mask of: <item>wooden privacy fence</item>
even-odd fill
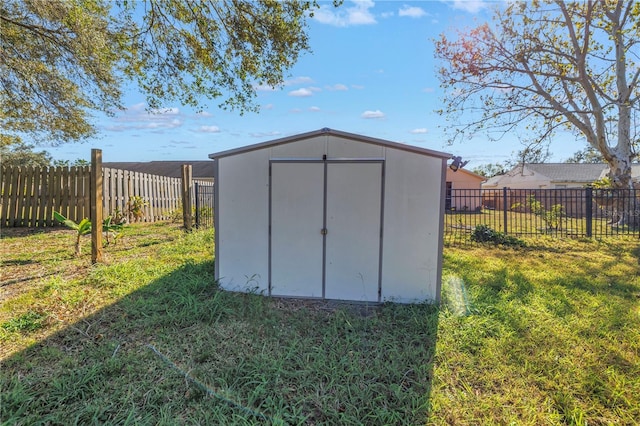
[[[53,218],[53,211],[57,211],[66,217],[77,222],[90,215],[89,193],[90,189],[90,167],[50,167],[46,168],[28,167],[7,167],[3,166],[0,171],[0,227],[38,227],[55,225]],[[142,207],[143,216],[141,220],[150,222],[172,218],[176,210],[180,208],[181,198],[181,179],[166,177],[115,169],[103,168],[103,206],[104,216],[113,215],[118,211],[127,216],[127,204],[133,196],[141,197],[145,203]]]

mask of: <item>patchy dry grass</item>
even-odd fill
[[[543,240],[531,243],[534,247],[518,250],[479,247],[447,248],[446,254],[447,273],[462,280],[448,279],[448,305],[453,309],[444,309],[440,316],[436,355],[435,380],[432,392],[432,422],[436,424],[628,424],[637,424],[640,414],[640,322],[639,244],[637,240],[618,239],[605,241],[575,241]],[[455,291],[462,282],[465,289]]]
[[[186,235],[173,226],[133,226],[121,245],[107,249],[110,265],[87,266],[88,258],[74,259],[70,248],[58,249],[55,261],[46,249],[30,260],[36,265],[47,262],[59,272],[21,281],[23,287],[3,296],[0,308],[0,338],[3,350],[3,367],[0,373],[0,419],[11,424],[76,424],[99,423],[124,424],[407,424],[422,423],[427,415],[438,310],[428,305],[378,307],[270,299],[254,294],[236,294],[219,291],[213,280],[213,232],[205,231]],[[44,234],[4,239],[16,248],[52,243],[51,249],[66,242],[62,233],[56,244]],[[18,265],[22,255],[3,252],[3,258]]]
[[[640,323],[639,244],[637,240],[577,241],[536,240],[533,247],[518,250],[489,247],[445,248],[444,302],[441,309],[428,305],[351,305],[263,298],[254,294],[234,294],[219,290],[213,280],[212,231],[185,234],[173,224],[130,226],[124,239],[106,250],[108,265],[89,266],[89,256],[73,258],[72,233],[62,230],[18,236],[4,233],[1,241],[0,336],[2,367],[0,374],[0,421],[9,424],[406,424],[635,424],[640,414]]]

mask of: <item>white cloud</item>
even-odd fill
[[[259,92],[272,92],[276,90],[276,88],[265,84],[262,84],[258,85],[254,85],[254,89]]]
[[[299,76],[301,77],[296,77],[292,79],[286,80],[283,82],[284,86],[300,85],[305,84],[309,84],[314,82],[312,78],[305,76]]]
[[[353,84],[352,83],[351,88],[358,90],[362,90],[366,87],[363,85],[359,85]]]
[[[483,0],[455,0],[451,1],[448,1],[454,9],[461,10],[471,13],[476,13],[483,9],[488,8],[488,4]]]
[[[198,117],[213,117],[213,114],[210,113],[206,111],[199,111],[201,112],[197,112],[196,115]]]
[[[425,93],[432,93],[436,90],[435,89],[431,87],[427,87],[422,90]]]
[[[285,80],[282,84],[283,87],[305,84],[313,83],[313,79],[309,77],[305,76],[296,77],[288,80]],[[254,89],[257,91],[268,92],[272,92],[278,89],[265,84],[261,84],[259,85],[254,85]]]
[[[313,91],[309,89],[305,88],[301,88],[292,91],[288,93],[289,96],[298,97],[309,97],[313,95]]]
[[[361,114],[361,118],[368,119],[381,119],[385,118],[385,115],[382,111],[378,110],[373,111],[367,110]]]
[[[325,86],[327,90],[332,91],[347,91],[348,89],[348,87],[346,85],[338,83],[331,86]]]
[[[415,134],[424,134],[428,133],[428,129],[424,128],[418,128],[411,130],[410,133]]]
[[[322,110],[319,107],[315,106],[311,106],[309,109],[309,111],[314,112],[319,112]]]
[[[200,126],[197,131],[199,132],[206,133],[219,133],[220,131],[219,127],[218,126],[210,125],[212,126],[206,125],[202,125],[204,126]]]
[[[183,125],[182,115],[179,109],[175,107],[146,110],[146,103],[139,103],[129,107],[119,115],[112,119],[117,124],[110,126],[104,128],[109,131],[144,130],[151,130],[155,131],[180,127]]]
[[[398,16],[402,17],[419,18],[423,17],[428,15],[426,11],[420,7],[404,5],[403,6],[398,12]]]
[[[271,103],[263,105],[260,108],[263,110],[272,110],[274,107],[275,106]]]
[[[252,137],[259,138],[269,138],[281,135],[281,132],[277,131],[272,131],[270,132],[253,132],[248,134]]]
[[[358,25],[368,25],[377,23],[374,15],[368,10],[376,6],[372,0],[361,0],[359,1],[352,1],[353,6],[345,8],[342,7],[336,8],[331,5],[322,5],[314,14],[314,19],[323,24],[340,27],[344,27]]]

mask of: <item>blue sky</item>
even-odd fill
[[[83,144],[68,144],[48,150],[56,160],[89,159],[91,148],[102,148],[104,161],[207,160],[210,153],[315,130],[326,127],[452,153],[470,161],[467,168],[505,160],[522,147],[516,139],[491,142],[479,135],[463,143],[448,145],[441,124],[444,120],[433,111],[440,108],[443,95],[436,73],[439,66],[434,57],[434,41],[441,33],[475,26],[490,19],[493,3],[479,0],[436,1],[345,1],[341,8],[333,8],[330,2],[324,3],[309,22],[309,35],[312,52],[304,54],[290,72],[282,89],[256,88],[261,112],[241,114],[218,109],[215,102],[201,114],[179,105],[169,105],[160,115],[145,112],[144,96],[133,89],[125,97],[126,110],[113,117],[95,116],[100,136]],[[551,145],[552,161],[561,161],[583,147],[569,138]]]

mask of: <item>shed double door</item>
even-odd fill
[[[270,294],[275,295],[370,301],[379,301],[382,203],[382,174],[383,165],[382,161],[316,162],[295,162],[288,161],[271,163],[270,238]]]

